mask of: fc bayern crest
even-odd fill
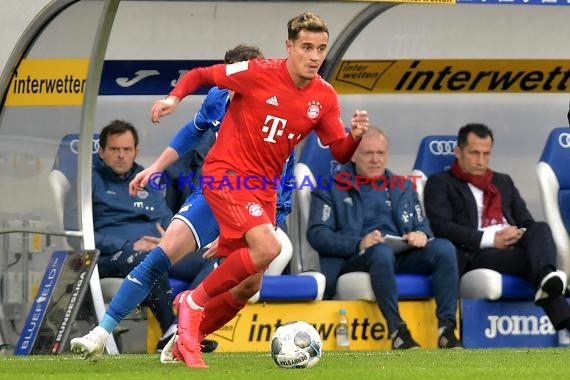
[[[145,189],[139,189],[137,193],[137,197],[144,200],[144,199],[148,198],[149,194],[147,190]]]
[[[261,216],[263,212],[263,211],[260,205],[256,203],[252,202],[250,202],[246,206],[250,214],[251,215],[257,217]]]
[[[310,103],[309,101],[309,106],[307,110],[307,115],[310,119],[314,119],[318,117],[320,113],[321,104],[317,101],[311,101]]]

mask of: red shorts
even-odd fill
[[[220,233],[218,245],[218,255],[225,257],[235,250],[246,246],[244,238],[246,232],[257,226],[265,224],[275,225],[276,201],[270,202],[263,200],[258,192],[244,189],[237,190],[236,187],[223,186],[217,187],[218,181],[214,181],[211,188],[206,186],[203,190],[203,194],[215,217],[219,225]],[[265,198],[269,195],[264,191]]]

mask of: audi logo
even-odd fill
[[[570,148],[570,133],[561,133],[558,137],[558,141],[560,146],[563,148]]]
[[[78,154],[79,150],[79,139],[75,139],[70,142],[70,149],[74,154]],[[92,146],[92,153],[94,154],[98,152],[100,147],[99,143],[99,139],[93,139]]]
[[[434,155],[453,155],[455,147],[456,147],[457,141],[453,140],[434,140],[429,143],[429,148],[430,152]]]

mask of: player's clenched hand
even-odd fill
[[[356,110],[353,115],[351,121],[350,128],[351,126],[351,131],[350,131],[352,135],[355,140],[359,140],[362,136],[368,129],[369,125],[369,120],[368,116],[367,111],[361,110]]]
[[[180,101],[179,97],[173,96],[166,97],[168,98],[155,101],[151,109],[151,115],[150,115],[152,123],[158,123],[160,118],[169,114],[173,112]]]
[[[148,183],[149,178],[151,174],[152,174],[156,171],[150,167],[149,167],[136,174],[136,175],[133,179],[129,184],[129,196],[136,196],[139,190],[143,189]]]

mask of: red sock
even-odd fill
[[[233,318],[234,318],[241,309],[245,307],[246,303],[242,302],[237,299],[228,291],[227,291],[211,299],[204,310],[203,318],[200,324],[200,332],[207,336],[222,327]]]
[[[210,299],[229,290],[250,276],[261,271],[255,265],[252,260],[248,249],[244,247],[233,252],[226,258],[222,262],[213,272],[209,274],[206,278],[192,293],[192,299],[198,306],[205,307]]]

